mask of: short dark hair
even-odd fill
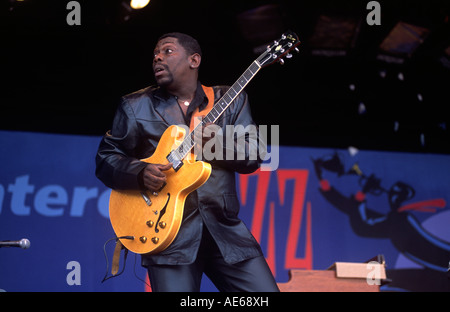
[[[197,40],[192,37],[189,35],[183,33],[177,32],[170,32],[172,33],[167,33],[161,36],[158,40],[159,41],[165,38],[170,37],[178,39],[179,44],[191,55],[197,53],[202,57],[202,53],[201,48]]]

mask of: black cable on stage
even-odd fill
[[[121,237],[115,237],[110,239],[106,241],[103,247],[104,257],[105,255],[106,267],[106,272],[104,277],[102,281],[100,282],[102,283],[111,278],[121,275],[124,271],[126,263],[126,261],[128,253],[128,249],[125,248],[124,259],[124,264],[122,269],[119,274],[108,276],[109,267],[109,263],[106,250],[106,245],[112,241],[116,241],[120,239],[134,239],[134,237],[132,236],[123,236]]]

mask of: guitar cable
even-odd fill
[[[108,276],[109,268],[109,263],[107,255],[106,248],[107,244],[114,240],[115,241],[117,242],[117,240],[122,239],[129,239],[134,240],[134,237],[132,236],[123,236],[121,237],[114,237],[106,241],[103,247],[104,257],[105,255],[106,267],[106,272],[104,277],[102,281],[100,282],[102,283],[111,278],[121,275],[124,271],[126,263],[126,261],[128,253],[128,249],[124,248],[125,249],[124,258],[124,262],[122,270],[117,274],[115,275]]]
[[[137,279],[142,282],[146,285],[151,289],[151,285],[148,284],[150,283],[148,283],[143,279],[141,278],[137,275],[136,268],[137,254],[134,254],[135,258],[134,267],[134,274],[136,278]]]
[[[128,253],[128,248],[127,250],[124,246],[125,251],[124,256],[124,262],[122,270],[117,274],[115,275],[108,276],[109,270],[109,263],[107,255],[106,248],[107,244],[114,240],[117,242],[117,240],[122,239],[127,239],[134,240],[134,236],[123,236],[119,237],[114,237],[106,241],[103,247],[104,257],[105,255],[106,267],[106,272],[104,277],[102,281],[100,282],[102,283],[111,278],[116,277],[120,275],[124,272]],[[146,281],[139,277],[138,276],[136,272],[136,262],[137,256],[135,253],[134,270],[134,274],[137,279],[145,284],[149,287],[151,288],[151,287]]]

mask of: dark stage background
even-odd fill
[[[182,31],[197,37],[204,51],[200,80],[207,85],[232,84],[257,56],[253,49],[277,39],[287,28],[295,31],[302,41],[301,52],[282,66],[277,65],[264,69],[247,88],[257,124],[280,124],[282,145],[338,147],[354,146],[367,149],[449,153],[448,115],[447,111],[449,76],[449,1],[381,1],[381,25],[368,26],[366,18],[371,11],[366,8],[368,1],[332,1],[328,0],[302,1],[219,1],[191,0],[187,1],[153,0],[144,9],[128,12],[119,0],[81,1],[81,25],[69,26],[66,21],[68,1],[44,1],[30,0],[22,1],[2,1],[0,10],[2,75],[2,109],[0,127],[4,129],[78,134],[101,135],[109,128],[119,97],[154,83],[151,70],[152,52],[158,36],[168,31]],[[402,30],[386,44],[382,44],[396,26]],[[380,60],[380,54],[392,57]]]
[[[243,219],[261,243],[278,282],[286,282],[289,268],[324,269],[336,261],[362,262],[378,254],[386,255],[391,283],[384,289],[403,291],[448,291],[449,215],[450,138],[448,113],[450,77],[450,3],[446,1],[378,1],[381,8],[381,25],[368,25],[367,18],[373,10],[365,8],[370,1],[293,0],[261,1],[153,0],[142,10],[129,10],[128,2],[119,0],[81,1],[81,25],[68,25],[66,19],[71,10],[65,8],[69,1],[1,0],[0,5],[1,70],[0,151],[0,240],[30,238],[33,246],[28,250],[0,249],[0,289],[11,291],[142,291],[145,285],[134,277],[133,264],[140,278],[145,278],[145,271],[130,257],[125,275],[101,285],[105,267],[102,251],[103,243],[114,235],[109,224],[107,209],[108,190],[94,177],[94,156],[101,136],[109,129],[120,97],[154,83],[151,64],[154,45],[161,34],[173,31],[187,32],[197,38],[204,49],[200,77],[204,85],[232,84],[259,54],[261,49],[288,29],[295,31],[302,42],[300,52],[282,66],[278,64],[262,69],[246,88],[255,120],[258,125],[279,125],[280,170],[238,177]],[[386,195],[397,187],[408,194],[400,205],[394,205]],[[72,284],[68,274],[77,268],[68,265],[72,260],[81,264],[81,285]],[[30,269],[14,271],[13,266]],[[202,290],[214,289],[208,283]]]

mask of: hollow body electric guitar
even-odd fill
[[[113,190],[110,197],[109,208],[110,220],[116,235],[124,246],[130,251],[140,254],[156,254],[168,247],[176,237],[182,222],[185,199],[190,193],[205,183],[211,174],[211,164],[195,160],[195,156],[191,152],[194,146],[194,132],[200,127],[217,120],[261,68],[276,62],[284,63],[283,57],[289,58],[293,56],[289,53],[294,49],[298,51],[297,47],[300,43],[296,34],[288,31],[278,40],[267,47],[266,51],[257,58],[223,96],[217,101],[209,112],[197,126],[186,136],[186,132],[183,128],[172,125],[163,134],[153,155],[140,161],[149,163],[160,164],[172,163],[172,168],[166,171],[167,182],[160,191],[156,193],[140,190]]]

